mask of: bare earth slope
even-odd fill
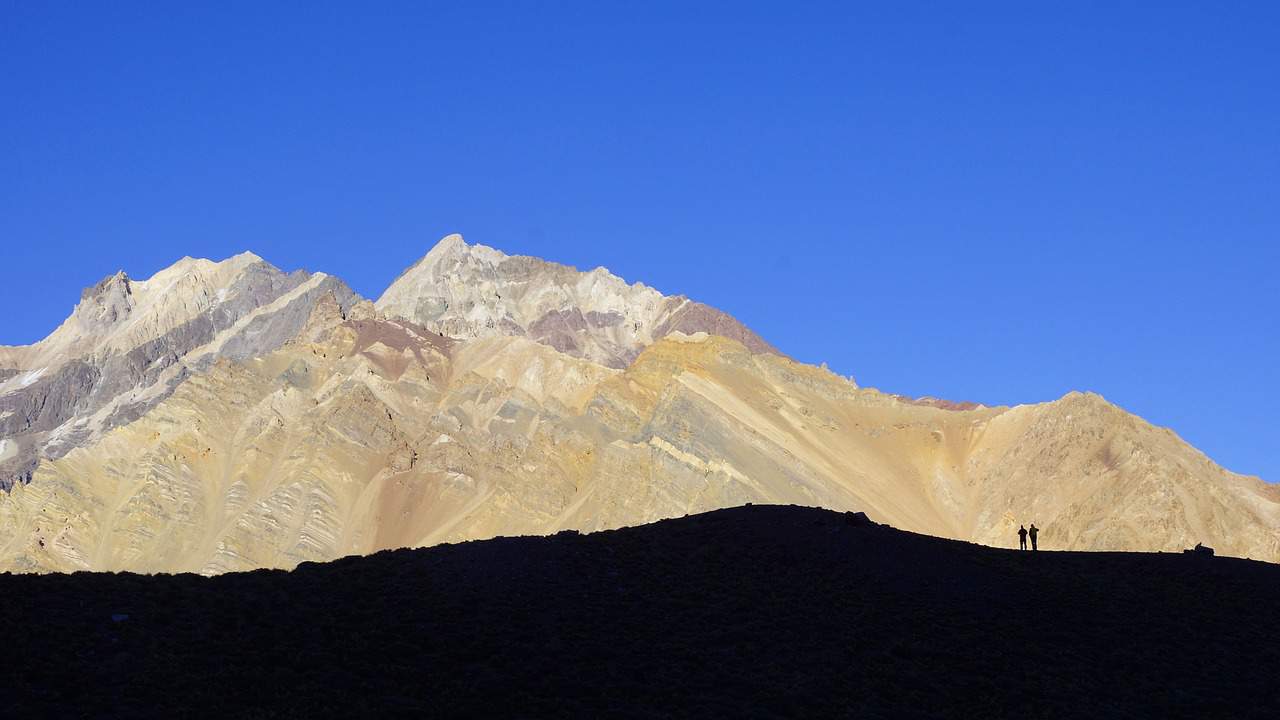
[[[355,558],[283,572],[261,571],[213,578],[116,574],[0,575],[0,593],[10,618],[51,618],[50,622],[11,622],[4,637],[12,662],[0,698],[0,717],[331,717],[406,716],[461,717],[1275,718],[1280,711],[1280,643],[1280,565],[1172,554],[1029,552],[995,549],[858,524],[826,510],[756,505],[599,534],[501,539]]]
[[[31,346],[0,347],[0,490],[30,478],[41,457],[59,458],[71,449],[93,441],[104,431],[132,421],[170,393],[190,372],[202,370],[218,357],[242,359],[272,350],[297,331],[320,296],[335,292],[346,306],[355,298],[341,281],[323,274],[284,273],[249,252],[218,263],[187,258],[141,282],[119,272],[86,289],[72,315],[47,338]]]
[[[668,302],[642,285],[627,286],[601,270],[585,273],[527,258],[511,258],[451,236],[401,277],[375,307],[313,277],[253,312],[273,319],[270,333],[249,333],[244,318],[225,332],[256,338],[234,353],[216,339],[176,364],[183,373],[123,422],[98,424],[75,445],[41,462],[29,481],[0,496],[0,570],[108,570],[226,572],[500,535],[613,528],[748,503],[789,503],[865,511],[874,519],[917,532],[1000,545],[1013,544],[1019,523],[1036,522],[1044,547],[1101,550],[1177,550],[1202,541],[1228,554],[1280,561],[1280,494],[1259,480],[1227,473],[1177,437],[1089,394],[1072,393],[1055,402],[1002,409],[913,400],[859,388],[844,378],[721,335],[684,331],[679,308],[665,315],[643,309]],[[528,331],[550,313],[618,313],[642,331],[618,334],[619,325],[579,327],[562,342]],[[499,312],[517,329],[490,332],[486,321]],[[427,298],[435,314],[404,310],[414,296]]]

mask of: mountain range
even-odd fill
[[[1090,393],[1073,392],[1054,402],[1001,407],[902,397],[859,386],[851,379],[792,360],[730,315],[695,301],[622,280],[601,267],[587,272],[530,257],[511,256],[451,234],[400,275],[375,302],[363,299],[331,274],[282,271],[248,252],[217,263],[187,258],[143,281],[118,273],[85,290],[72,315],[43,341],[0,352],[0,571],[121,570],[215,574],[496,536],[609,529],[749,503],[796,504],[865,512],[876,521],[931,535],[1008,547],[1022,523],[1036,522],[1044,549],[1176,551],[1200,541],[1228,554],[1280,562],[1280,487],[1226,471],[1167,429],[1156,427]]]

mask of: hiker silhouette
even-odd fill
[[[1037,537],[1039,529],[1032,523],[1030,527],[1027,531],[1027,533],[1030,537],[1031,545],[1033,551],[1038,550],[1037,543]]]
[[[1027,540],[1028,530],[1024,526],[1020,526],[1018,533],[1020,541],[1020,550],[1026,550],[1027,546]]]

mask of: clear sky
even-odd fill
[[[334,272],[370,298],[447,232],[502,249],[618,274],[727,309],[786,352],[887,391],[1004,404],[1047,400],[1085,388],[1178,433],[1230,469],[1280,481],[1280,374],[1280,4],[1063,2],[762,4],[604,3],[242,3],[64,3],[0,1],[0,343],[31,343],[66,317],[82,289],[119,268],[142,278],[186,255],[219,259],[249,248],[278,266]]]

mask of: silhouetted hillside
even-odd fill
[[[803,716],[840,714],[861,717],[1263,717],[1280,710],[1280,566],[1237,559],[1130,553],[1021,553],[914,535],[883,526],[853,524],[845,514],[797,507],[758,506],[726,510],[608,533],[502,539],[304,565],[295,572],[263,571],[217,577],[120,575],[0,576],[5,669],[0,688],[0,716],[185,716],[184,710],[241,717],[340,716],[419,711],[451,715],[586,716]]]

